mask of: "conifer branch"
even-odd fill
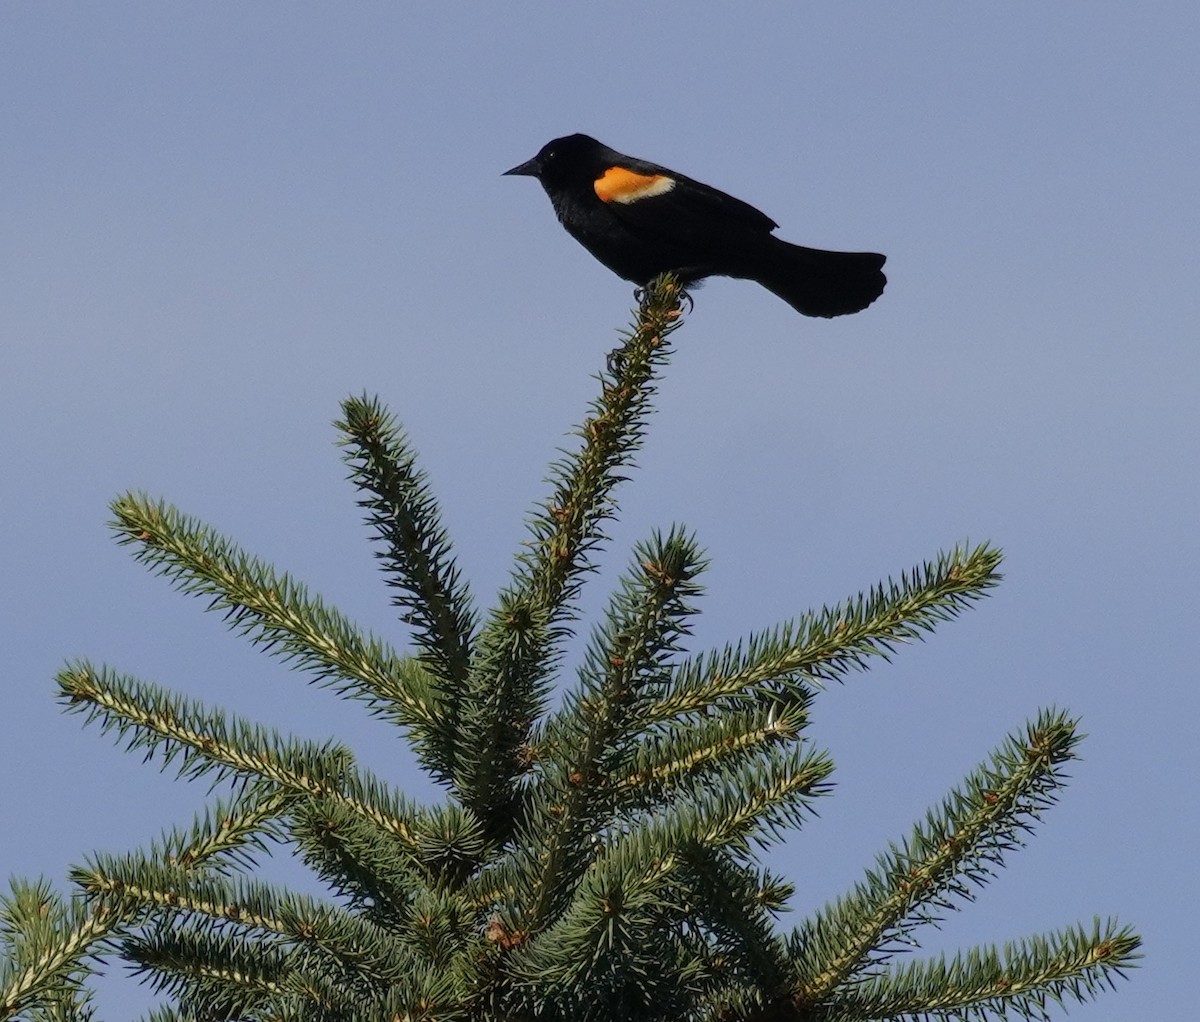
[[[194,702],[126,676],[79,661],[58,674],[62,700],[69,711],[85,713],[89,723],[97,721],[102,731],[115,731],[129,749],[142,749],[162,756],[164,767],[177,761],[176,770],[181,777],[194,778],[213,772],[217,780],[230,779],[253,783],[265,780],[295,795],[332,799],[387,830],[416,857],[417,846],[412,827],[413,809],[379,781],[355,769],[351,752],[342,746],[287,740],[263,727],[204,708]]]
[[[207,597],[208,609],[221,611],[234,629],[249,637],[253,643],[314,675],[317,681],[366,702],[373,714],[412,729],[419,742],[439,720],[439,709],[427,672],[412,658],[402,658],[378,639],[360,634],[340,613],[307,593],[304,586],[245,553],[229,540],[167,504],[130,493],[113,501],[113,529],[122,545],[135,545],[134,558],[166,577],[182,592]]]
[[[1002,863],[1005,853],[1020,845],[1022,836],[1057,799],[1057,791],[1065,781],[1061,766],[1072,758],[1079,739],[1074,722],[1058,711],[1044,711],[1024,732],[1012,736],[967,779],[963,788],[952,790],[937,811],[930,811],[905,842],[879,857],[878,864],[854,890],[798,929],[791,942],[797,956],[798,976],[796,995],[800,1003],[817,1004],[863,973],[887,960],[896,950],[914,945],[912,933],[918,926],[938,922],[941,912],[954,906],[954,900],[971,899],[974,888],[986,883]]]
[[[724,847],[732,851],[749,855],[752,843],[766,845],[777,839],[783,830],[800,826],[814,799],[828,794],[831,786],[827,783],[835,765],[825,752],[812,750],[797,750],[789,755],[780,757],[767,772],[752,763],[727,771],[692,788],[692,805],[667,816],[686,821],[689,828],[694,827],[697,842],[712,847]]]
[[[681,308],[685,295],[677,281],[667,274],[648,285],[641,298],[634,321],[623,344],[609,355],[607,372],[600,374],[601,396],[592,402],[592,413],[575,432],[584,441],[580,450],[569,452],[551,468],[554,493],[529,523],[533,536],[509,592],[555,622],[569,617],[583,577],[593,568],[590,556],[605,539],[601,524],[613,516],[612,489],[625,478],[619,472],[632,463],[634,454],[641,446],[655,391],[655,378],[672,353],[667,339],[681,324]]]
[[[398,981],[412,967],[408,957],[385,929],[330,904],[254,881],[203,874],[171,866],[145,856],[96,856],[88,866],[74,871],[72,878],[91,898],[116,910],[141,914],[147,909],[160,908],[159,918],[187,915],[201,916],[212,922],[233,924],[239,931],[259,931],[307,946],[337,962],[341,968],[382,983]],[[253,943],[258,934],[247,937]]]
[[[791,970],[785,943],[774,931],[769,913],[775,894],[765,886],[763,875],[735,861],[721,849],[692,845],[685,853],[685,874],[690,903],[700,907],[697,917],[708,930],[722,959],[735,967],[739,979],[753,986],[763,998],[773,998],[784,992]]]
[[[169,1003],[155,1006],[141,1018],[140,1022],[200,1022],[195,1015],[183,1013],[176,1005]],[[281,1022],[288,1016],[280,1014],[275,1017]],[[250,1018],[252,1012],[248,1010],[244,1013]]]
[[[251,949],[236,935],[201,926],[183,927],[160,924],[147,933],[128,936],[122,943],[122,954],[157,992],[175,997],[182,1016],[187,1020],[238,1018],[304,1018],[305,999],[289,989],[297,984],[289,981],[295,970],[294,956],[284,941],[262,936]]]
[[[679,637],[687,634],[687,619],[695,612],[689,601],[700,591],[693,579],[706,566],[695,542],[674,530],[636,548],[634,567],[625,575],[606,615],[606,625],[594,637],[580,672],[580,686],[548,728],[543,776],[537,794],[543,825],[554,833],[537,862],[532,906],[523,927],[535,933],[569,893],[592,852],[588,837],[606,828],[615,809],[612,774],[629,753],[620,740],[632,707],[666,676],[666,659],[677,650]]]
[[[1061,1006],[1070,1001],[1082,1003],[1115,986],[1115,981],[1138,964],[1140,940],[1130,928],[1097,919],[1091,928],[1076,927],[1007,944],[1002,951],[992,947],[977,948],[953,958],[911,962],[884,971],[835,994],[825,1006],[802,1017],[842,1022],[905,1018],[1003,1022],[1013,1014],[1026,1019],[1047,1019],[1050,1006]]]
[[[282,834],[278,820],[295,801],[290,794],[271,785],[246,785],[235,797],[227,801],[220,799],[202,810],[188,830],[172,829],[151,844],[146,854],[149,859],[191,869],[201,866],[222,875],[234,868],[253,867],[255,853],[265,848],[265,839],[281,840]]]
[[[1000,552],[984,544],[970,551],[958,548],[901,576],[837,606],[807,613],[768,632],[754,634],[745,642],[685,662],[676,669],[675,683],[656,705],[647,709],[642,723],[647,726],[701,712],[757,693],[799,690],[796,697],[806,699],[809,687],[840,679],[851,670],[865,670],[871,657],[889,659],[897,645],[919,639],[939,623],[954,618],[999,581]]]
[[[14,882],[12,899],[6,899],[0,914],[0,935],[11,951],[0,960],[0,1019],[9,1019],[32,1004],[51,996],[72,995],[78,991],[78,981],[88,970],[86,958],[94,949],[118,934],[141,913],[133,906],[73,903],[69,906],[44,882],[33,885]],[[283,808],[287,799],[275,792],[249,791],[230,803],[219,803],[196,820],[189,835],[176,830],[153,845],[153,855],[171,858],[191,871],[202,867],[220,870],[224,863],[246,851]]]
[[[515,779],[530,766],[525,750],[531,729],[542,710],[551,673],[559,658],[555,647],[571,632],[566,623],[573,617],[572,605],[584,576],[593,569],[592,554],[605,538],[603,524],[614,512],[611,493],[642,441],[656,374],[669,356],[668,335],[680,325],[683,292],[677,281],[666,275],[652,282],[643,293],[634,325],[624,344],[609,356],[608,372],[600,376],[601,394],[578,432],[584,444],[552,467],[553,495],[529,524],[533,535],[513,578],[480,636],[463,715],[461,742],[476,752],[461,763],[456,787],[465,804],[476,813],[496,840],[504,840],[518,818]]]
[[[391,834],[337,802],[329,799],[308,799],[299,803],[291,817],[289,833],[306,865],[337,894],[344,897],[367,918],[380,925],[395,927],[418,889],[413,873],[395,853],[395,839]]]
[[[457,891],[481,867],[486,846],[473,817],[450,804],[420,813],[411,822],[412,843],[418,850],[421,873],[416,873],[397,852],[395,835],[332,799],[310,799],[298,804],[291,815],[290,835],[307,865],[374,922],[393,927],[415,897],[426,891]]]
[[[41,1002],[78,1003],[85,997],[80,982],[89,970],[85,961],[88,954],[124,920],[115,913],[105,910],[89,911],[79,904],[67,904],[44,880],[31,884],[13,879],[10,895],[0,899],[0,939],[5,954],[0,960],[0,1019],[9,1019]]]
[[[621,795],[622,804],[648,808],[666,801],[684,784],[702,784],[706,776],[719,775],[744,763],[765,761],[780,749],[798,743],[808,722],[807,708],[812,698],[787,700],[781,699],[743,711],[730,710],[719,715],[706,716],[685,725],[674,724],[646,737],[634,750],[629,767],[620,773],[614,783]]]
[[[676,933],[670,913],[633,913],[620,904],[617,919],[593,957],[587,957],[588,945],[582,945],[575,956],[563,955],[532,984],[518,988],[518,997],[513,999],[522,1018],[570,1019],[574,1022],[603,1022],[608,1019],[665,1021],[695,1018],[703,995],[726,980],[728,971],[704,955],[712,953],[709,945]]]
[[[611,859],[594,863],[585,874],[574,898],[559,919],[531,940],[520,930],[506,931],[515,946],[505,968],[520,984],[536,991],[538,996],[563,996],[570,990],[577,998],[587,991],[599,996],[607,978],[621,973],[639,983],[652,975],[679,922],[671,907],[682,905],[681,860],[677,854],[669,854],[660,860],[625,861],[617,867]]]
[[[367,523],[381,546],[375,556],[382,561],[388,584],[397,592],[392,601],[404,612],[404,622],[414,627],[413,638],[421,650],[421,659],[436,680],[440,713],[428,726],[431,732],[426,753],[427,764],[441,780],[453,777],[460,706],[470,661],[475,621],[469,591],[453,561],[449,540],[441,525],[439,508],[422,472],[417,469],[415,453],[400,427],[377,399],[364,396],[343,401],[343,420],[335,424],[343,434],[344,459],[350,467],[352,481],[365,496],[358,502],[367,512]]]
[[[796,822],[813,797],[820,794],[832,765],[823,755],[809,755],[778,767],[772,777],[749,784],[745,776],[722,787],[695,793],[692,804],[654,816],[612,839],[582,874],[570,901],[550,924],[531,938],[520,930],[521,947],[511,963],[518,976],[553,977],[552,983],[585,982],[594,963],[622,961],[620,968],[636,976],[647,947],[662,947],[662,930],[678,928],[680,906],[691,905],[691,865],[709,849],[745,858],[752,839],[763,840],[764,832]]]
[[[137,679],[82,661],[68,665],[57,677],[61,699],[68,711],[84,713],[88,724],[97,723],[103,733],[114,732],[130,751],[141,749],[162,757],[164,767],[173,765],[181,777],[194,778],[215,772],[215,782],[230,780],[265,780],[304,795],[323,796],[338,788],[353,759],[350,752],[343,746],[286,740],[266,728],[216,710],[208,710],[196,702]]]
[[[389,1020],[406,1017],[460,1019],[470,998],[462,983],[471,970],[422,962],[386,938],[401,954],[382,963],[385,969],[362,968],[356,937],[345,947],[325,947],[302,931],[297,938],[273,933],[268,926],[284,920],[267,919],[264,931],[251,934],[242,924],[198,916],[175,924],[173,907],[148,933],[131,935],[124,943],[123,952],[159,990],[172,994],[189,1015],[199,1018],[283,1018],[345,1020]],[[379,950],[368,948],[365,962],[378,964]]]

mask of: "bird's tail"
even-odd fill
[[[882,270],[886,257],[876,253],[826,251],[792,244],[771,236],[772,246],[752,278],[804,315],[828,318],[858,312],[870,305],[884,290],[886,278]]]

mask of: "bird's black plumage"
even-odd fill
[[[755,280],[805,315],[831,317],[863,310],[881,294],[887,280],[882,272],[885,256],[875,253],[825,251],[787,243],[771,234],[778,224],[742,200],[657,164],[623,155],[582,133],[552,140],[532,159],[504,173],[536,177],[545,189],[564,228],[602,263],[627,280],[643,285],[662,272],[674,271],[685,284],[716,275]]]

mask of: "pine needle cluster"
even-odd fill
[[[787,931],[777,923],[794,887],[762,866],[758,852],[802,824],[830,789],[831,759],[808,738],[809,710],[819,691],[955,617],[998,582],[999,553],[988,546],[955,549],[867,591],[710,653],[688,650],[706,559],[692,536],[676,527],[638,545],[569,683],[560,677],[584,581],[595,572],[620,483],[643,439],[657,375],[667,362],[686,296],[669,276],[646,288],[625,341],[611,356],[575,446],[552,467],[551,496],[537,508],[510,581],[489,612],[477,611],[409,440],[377,399],[347,399],[338,426],[346,462],[412,651],[403,653],[361,630],[299,583],[173,507],[131,492],[113,502],[115,535],[149,568],[203,601],[258,647],[406,733],[422,767],[446,794],[441,805],[420,805],[358,765],[347,746],[299,741],[104,667],[72,662],[58,676],[64,706],[180,777],[227,783],[228,793],[192,824],[127,855],[94,855],[71,873],[76,895],[67,900],[46,883],[15,883],[0,912],[0,1019],[90,1019],[87,976],[99,960],[123,961],[165,996],[152,1020],[311,1020],[315,1022],[805,1022],[813,1020],[1042,1018],[1056,1003],[1088,1000],[1136,962],[1139,937],[1108,921],[928,960],[913,958],[923,932],[990,880],[1058,796],[1079,739],[1075,720],[1049,709],[1005,740],[994,754],[878,859],[851,891]],[[322,899],[271,885],[255,875],[263,851],[286,844],[328,892]]]

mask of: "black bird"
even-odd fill
[[[721,191],[656,164],[624,155],[583,134],[575,134],[549,141],[534,158],[504,173],[536,177],[550,198],[558,218],[567,231],[602,263],[623,278],[642,286],[661,273],[673,270],[685,285],[715,274],[756,281],[806,316],[830,317],[862,311],[881,294],[887,281],[881,269],[886,257],[880,254],[825,251],[787,243],[770,233],[779,225],[754,207]]]

